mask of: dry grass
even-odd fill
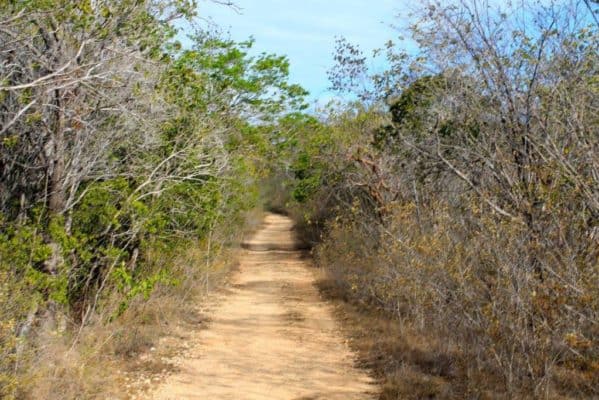
[[[358,353],[360,366],[372,370],[379,381],[382,389],[379,400],[414,399],[439,399],[462,398],[467,389],[460,384],[457,365],[461,362],[458,355],[454,353],[438,338],[422,336],[409,327],[391,318],[386,314],[375,309],[351,302],[335,285],[331,280],[323,276],[319,282],[319,288],[326,298],[334,304],[338,319],[341,320],[344,332],[349,338],[352,349]]]

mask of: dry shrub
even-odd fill
[[[377,309],[405,330],[392,340],[408,343],[408,347],[396,352],[386,351],[386,366],[401,364],[435,377],[446,376],[444,362],[451,364],[452,375],[459,377],[457,385],[466,385],[469,394],[485,397],[494,392],[494,398],[596,396],[599,385],[597,313],[599,306],[596,291],[597,264],[582,264],[566,244],[560,249],[562,257],[571,262],[555,263],[553,252],[534,251],[536,262],[543,264],[543,274],[529,265],[530,240],[522,224],[497,219],[481,212],[473,202],[466,211],[438,200],[430,202],[426,211],[411,203],[396,206],[384,224],[364,224],[365,217],[356,209],[330,223],[325,239],[315,250],[317,262],[326,269],[328,279],[342,298],[369,309]],[[430,363],[423,355],[406,360],[419,346],[409,342],[411,337],[420,337],[424,342],[423,348],[436,349]],[[388,347],[389,328],[371,338],[372,347]],[[438,341],[455,350],[449,353],[439,349]],[[443,398],[448,392],[440,392],[430,398]],[[392,381],[397,368],[392,368],[388,380]],[[404,398],[404,392],[399,389],[398,398]],[[449,361],[441,361],[445,354]]]
[[[350,339],[350,345],[359,355],[360,366],[373,371],[380,384],[381,390],[379,398],[383,400],[437,398],[441,399],[460,398],[465,393],[465,389],[461,384],[458,374],[462,371],[458,366],[463,361],[446,340],[420,331],[409,324],[389,317],[388,313],[351,301],[344,290],[340,290],[336,282],[326,275],[319,283],[320,290],[336,305],[337,316],[342,322],[346,334]]]

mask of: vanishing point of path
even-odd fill
[[[331,307],[321,299],[314,285],[315,279],[307,261],[303,260],[297,246],[290,219],[280,215],[268,214],[262,228],[246,244],[247,250],[241,257],[239,270],[232,278],[230,289],[211,311],[209,327],[197,332],[197,345],[181,364],[180,369],[155,391],[152,398],[158,400],[200,399],[211,400],[358,400],[374,398],[376,387],[366,371],[354,367],[354,356],[343,338],[333,317]]]

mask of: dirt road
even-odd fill
[[[197,343],[188,357],[180,364],[180,369],[155,391],[151,398],[161,400],[199,399],[214,400],[256,400],[261,399],[288,400],[335,400],[372,399],[377,388],[367,373],[354,367],[354,356],[339,331],[329,305],[321,299],[314,285],[315,276],[297,248],[291,221],[281,215],[268,214],[263,227],[245,244],[248,249],[242,257],[239,270],[232,278],[230,288],[212,309],[208,328],[196,332]]]

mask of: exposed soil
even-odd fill
[[[208,326],[191,333],[191,350],[177,362],[178,369],[151,393],[148,398],[160,400],[199,399],[217,400],[221,399],[332,400],[372,399],[377,396],[378,388],[366,371],[355,366],[356,357],[344,339],[334,318],[332,306],[321,299],[315,284],[316,279],[307,260],[303,258],[293,231],[291,219],[280,215],[268,214],[263,227],[245,245],[246,250],[241,258],[239,269],[232,278],[228,289],[221,293],[210,308]]]

